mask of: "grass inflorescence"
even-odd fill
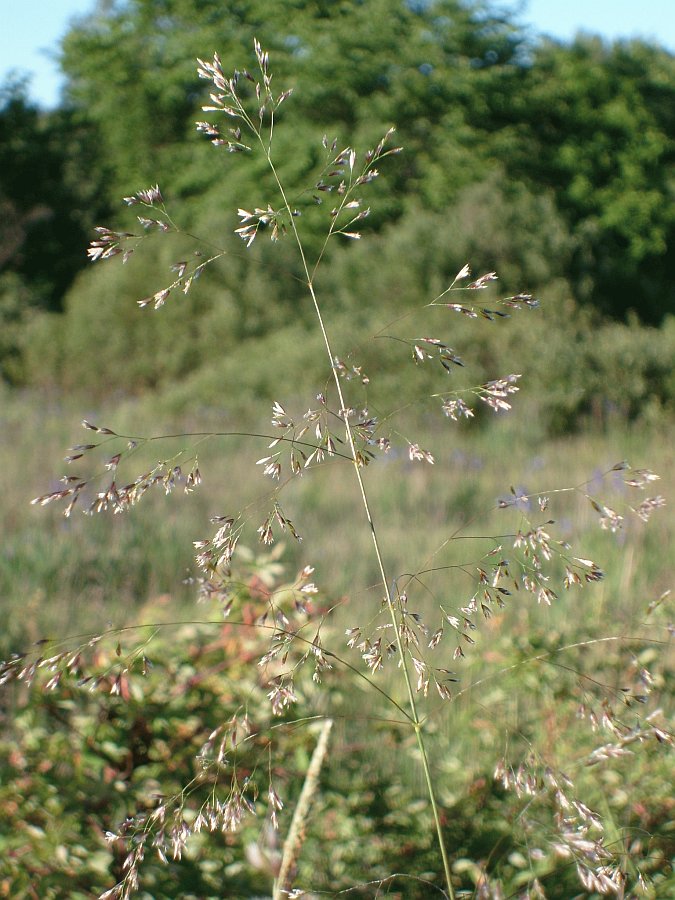
[[[331,330],[332,310],[322,299],[320,277],[331,242],[367,238],[368,190],[397,148],[393,128],[365,153],[322,136],[320,170],[309,185],[287,185],[280,176],[274,135],[292,91],[275,89],[267,51],[254,42],[256,69],[225,73],[219,56],[199,61],[198,75],[209,83],[208,120],[196,124],[220,152],[263,158],[267,171],[258,207],[237,210],[234,230],[247,249],[264,238],[292,243],[298,260],[298,302],[309,306],[323,352],[323,379],[316,384],[278,379],[278,397],[258,426],[231,423],[162,430],[90,416],[82,421],[84,436],[67,450],[65,474],[32,502],[52,517],[34,529],[38,569],[67,572],[63,609],[78,585],[91,608],[76,612],[80,633],[39,634],[30,622],[16,624],[16,640],[35,641],[25,652],[6,655],[0,677],[9,686],[39,685],[66,727],[68,743],[80,736],[104,778],[130,799],[118,821],[105,812],[111,886],[95,880],[102,898],[128,898],[149,878],[158,897],[167,890],[153,860],[194,864],[192,894],[242,896],[265,882],[275,897],[321,891],[400,889],[404,896],[557,897],[573,883],[599,894],[653,893],[669,882],[661,826],[666,810],[615,790],[627,758],[667,753],[672,745],[666,702],[668,585],[659,585],[658,543],[650,530],[665,506],[659,475],[579,442],[540,450],[528,442],[527,429],[488,428],[471,438],[472,419],[514,415],[527,372],[509,370],[476,380],[452,336],[457,319],[497,330],[511,316],[538,316],[539,300],[526,291],[500,297],[498,273],[472,274],[469,264],[421,308],[382,318],[382,329],[352,348]],[[228,253],[180,229],[158,184],[124,197],[141,227],[133,232],[100,226],[88,252],[92,261],[132,265],[148,236],[194,242],[193,251],[172,262],[165,284],[136,302],[143,315],[157,315],[198,287],[201,274]],[[372,361],[378,348],[400,356],[401,386],[394,409],[381,407]],[[84,570],[87,535],[99,527],[119,546],[109,571]],[[335,759],[348,758],[365,763],[351,795],[341,798]],[[347,823],[362,801],[357,838],[389,828],[374,851],[355,852]],[[97,522],[104,512],[140,523],[121,533]],[[233,851],[235,834],[243,835],[243,855],[254,875],[247,883]],[[491,812],[482,831],[468,812],[477,795]],[[193,616],[177,612],[187,589],[203,604]],[[47,717],[47,759],[61,740]],[[637,765],[637,785],[649,784],[649,764]],[[332,859],[321,862],[321,841],[333,839]],[[494,811],[498,798],[508,812],[508,829]],[[30,569],[32,555],[21,545],[13,550]],[[27,769],[33,750],[9,765]],[[651,815],[652,841],[638,837]],[[207,836],[224,835],[220,856]],[[118,721],[134,736],[124,748]],[[125,599],[106,609],[115,590]],[[256,815],[266,821],[254,840]],[[287,771],[292,755],[301,774]],[[403,868],[391,870],[398,850]]]

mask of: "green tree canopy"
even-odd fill
[[[62,64],[68,77],[67,97],[97,124],[102,151],[112,167],[111,196],[128,193],[130,185],[159,177],[171,180],[180,191],[200,191],[222,177],[222,168],[194,134],[194,117],[205,96],[204,85],[197,80],[195,59],[218,52],[226,64],[243,66],[249,59],[254,35],[271,51],[277,81],[297,91],[284,113],[297,133],[338,132],[342,141],[376,140],[391,125],[396,123],[407,152],[392,193],[423,193],[434,208],[441,208],[459,187],[480,177],[475,157],[478,137],[470,123],[480,115],[474,104],[504,68],[515,64],[523,37],[504,16],[492,13],[483,2],[469,9],[457,0],[413,3],[396,0],[323,2],[303,0],[250,0],[244,3],[215,0],[134,0],[125,4],[104,4],[70,31],[63,44]],[[298,166],[302,170],[317,161],[305,158]]]
[[[33,305],[59,310],[62,298],[83,258],[82,249],[94,217],[102,207],[96,196],[97,166],[92,156],[87,157],[87,128],[79,125],[66,109],[44,114],[29,100],[26,83],[10,81],[0,88],[0,277],[5,285],[10,282],[24,286]],[[82,173],[87,166],[91,166],[91,172]]]
[[[570,45],[548,42],[539,45],[530,64],[513,73],[514,82],[495,109],[496,132],[493,147],[511,175],[536,187],[549,186],[555,191],[557,204],[576,240],[577,250],[571,270],[579,295],[610,314],[621,315],[633,308],[643,319],[654,322],[675,309],[675,204],[675,57],[665,51],[638,41],[607,44],[597,38],[579,37]]]
[[[248,0],[132,0],[126,3],[104,2],[72,28],[63,43],[62,64],[68,78],[67,100],[97,130],[100,165],[108,167],[105,192],[111,203],[137,186],[160,179],[172,194],[228,210],[243,202],[260,200],[257,166],[229,167],[193,129],[205,93],[196,76],[195,59],[218,51],[226,64],[244,66],[254,35],[271,51],[277,83],[296,89],[284,112],[288,127],[280,132],[283,174],[302,183],[319,161],[321,131],[366,146],[394,123],[406,151],[379,190],[379,216],[372,219],[373,227],[418,207],[441,213],[450,209],[465,186],[488,181],[500,170],[508,181],[525,183],[534,195],[552,195],[577,244],[568,272],[579,298],[619,317],[634,308],[645,320],[656,321],[673,308],[673,139],[675,60],[667,51],[639,42],[607,44],[596,38],[579,38],[570,45],[547,42],[534,44],[509,15],[489,3],[463,3],[458,0]]]

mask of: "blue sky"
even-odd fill
[[[18,0],[0,0],[0,12],[3,25],[0,35],[0,82],[13,70],[31,75],[31,96],[43,106],[50,107],[57,103],[61,84],[57,66],[53,58],[59,41],[73,17],[90,12],[95,6],[95,0],[29,0],[23,3]],[[675,53],[675,0],[521,0],[522,11],[518,18],[522,24],[530,25],[535,31],[549,34],[567,40],[580,30],[601,34],[607,38],[628,38],[638,36],[656,41]],[[513,8],[518,5],[517,0],[505,2],[498,4]]]

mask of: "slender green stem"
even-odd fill
[[[452,885],[450,864],[443,836],[441,819],[432,778],[426,747],[423,736],[423,721],[417,721],[415,727],[415,734],[421,758],[425,781],[432,809],[439,847],[442,859],[447,889],[450,900],[454,900],[454,891]]]
[[[385,594],[385,598],[394,631],[398,655],[403,673],[418,747],[420,752],[427,790],[432,808],[438,843],[443,863],[444,875],[450,900],[454,900],[449,860],[443,836],[439,810],[434,788],[422,729],[423,725],[418,713],[414,689],[408,665],[392,590],[387,575],[381,548],[358,458],[352,429],[338,373],[334,365],[334,355],[314,286],[313,280],[316,268],[310,272],[303,245],[296,226],[292,210],[273,162],[270,151],[258,135],[290,220],[295,241],[297,246],[326,351],[330,363],[349,448],[363,506],[368,523],[377,564]]]

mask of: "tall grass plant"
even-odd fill
[[[338,867],[332,884],[301,862],[311,828],[340,832],[346,823],[322,799],[322,769],[329,766],[329,734],[336,719],[356,726],[371,749],[382,727],[390,743],[379,759],[389,769],[371,797],[391,826],[415,808],[386,794],[424,795],[428,827],[405,871],[382,872],[377,859],[357,890],[377,892],[400,882],[405,896],[504,896],[505,888],[522,896],[555,896],[558,859],[588,892],[621,895],[664,883],[664,869],[653,875],[651,848],[640,840],[625,804],[613,815],[589,771],[608,771],[639,747],[642,754],[673,744],[665,713],[654,702],[664,685],[668,636],[661,619],[668,602],[667,588],[642,606],[645,620],[633,626],[620,598],[637,584],[631,553],[621,546],[619,574],[608,580],[595,536],[577,550],[579,516],[611,542],[624,537],[639,547],[643,526],[665,506],[652,470],[602,458],[580,478],[567,479],[562,455],[546,465],[534,440],[516,454],[526,470],[512,471],[511,434],[490,429],[483,433],[484,450],[462,436],[472,419],[508,415],[520,392],[522,372],[500,369],[491,342],[482,380],[475,380],[456,341],[454,322],[498,330],[511,314],[536,318],[539,301],[526,291],[496,294],[497,273],[474,275],[466,264],[418,310],[385,309],[376,335],[360,334],[354,350],[346,346],[320,290],[325,250],[334,241],[359,241],[368,218],[367,191],[396,148],[393,129],[365,154],[323,136],[324,166],[312,185],[298,191],[278,176],[276,127],[291,92],[274,89],[267,53],[255,42],[256,72],[225,74],[217,55],[198,66],[212,93],[198,129],[234,155],[257,154],[268,170],[259,207],[238,210],[237,233],[247,248],[266,237],[295,246],[298,299],[323,351],[323,378],[310,384],[288,379],[283,359],[258,359],[278,388],[269,425],[257,432],[234,426],[156,434],[141,427],[86,417],[83,439],[68,451],[69,475],[33,502],[38,507],[64,504],[67,530],[78,512],[135,514],[158,494],[173,494],[167,515],[149,519],[119,547],[110,570],[92,573],[102,592],[155,594],[163,588],[147,569],[142,581],[124,585],[124,557],[151,545],[173,549],[177,490],[198,497],[207,455],[220,446],[227,506],[211,513],[212,535],[192,538],[198,571],[190,578],[210,614],[172,622],[153,607],[131,623],[110,622],[77,640],[45,638],[25,655],[7,657],[2,679],[17,687],[37,681],[49,696],[64,696],[61,714],[70,724],[93,713],[77,691],[127,704],[106,720],[107,739],[81,723],[88,747],[122,784],[153,762],[152,774],[133,795],[139,807],[108,831],[116,882],[99,896],[125,899],[141,888],[149,855],[175,864],[209,833],[230,836],[249,827],[248,816],[266,810],[266,829],[246,850],[250,865],[269,875],[275,898],[313,889],[349,890]],[[173,315],[179,347],[190,344],[178,331],[186,298],[194,296],[203,272],[229,252],[182,231],[157,184],[124,199],[139,214],[140,234],[100,227],[88,253],[94,262],[119,256],[131,267],[147,236],[173,235],[194,249],[172,262],[165,284],[137,301],[147,316]],[[525,842],[501,868],[491,861],[505,835],[472,833],[452,778],[490,748],[494,751],[495,780],[522,803]],[[191,714],[174,722],[187,747],[197,748],[195,770],[182,784],[165,751],[175,740],[160,710],[162,692],[169,707],[179,696]],[[304,783],[295,787],[295,813],[289,821],[283,811],[284,750],[303,726],[314,743],[299,754]],[[393,410],[384,406],[392,391],[378,394],[376,354],[380,347],[403,370]],[[241,468],[258,468],[261,490],[252,498],[238,498]],[[123,753],[109,728],[132,713],[133,742]],[[227,867],[203,889],[229,897]],[[174,629],[186,657],[187,675],[165,634]],[[293,545],[285,577],[277,544],[281,538]],[[568,745],[573,705],[584,736]],[[319,253],[310,257],[302,229],[308,220]],[[327,529],[327,550],[312,539],[321,527]],[[313,229],[323,216],[324,245]],[[54,562],[39,542],[36,556]],[[312,805],[322,810],[323,817],[310,821]],[[237,388],[233,376],[222,395]]]

